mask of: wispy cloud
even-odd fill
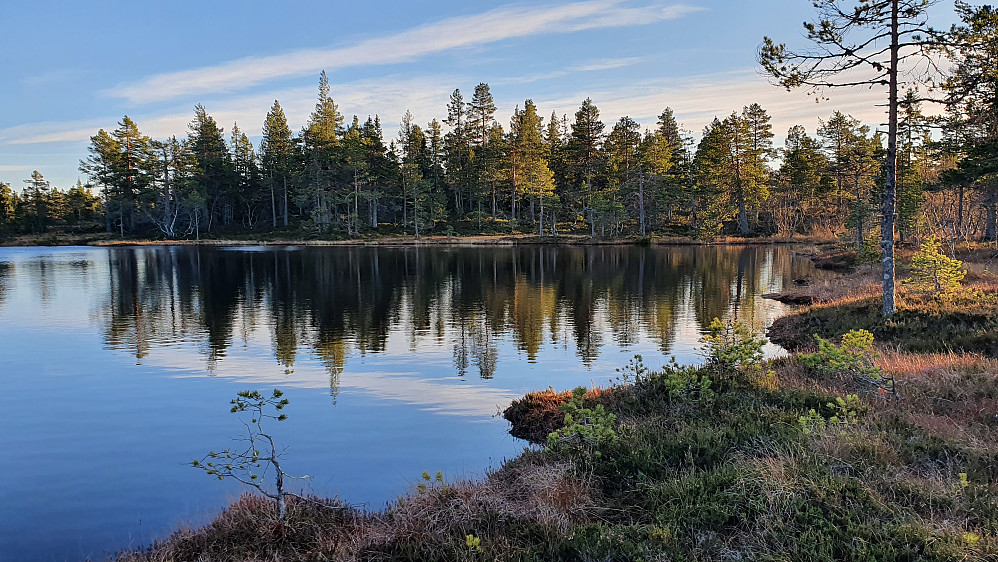
[[[657,117],[666,106],[672,107],[686,128],[698,132],[716,116],[722,118],[750,103],[759,102],[772,115],[774,131],[781,136],[791,125],[802,124],[813,132],[819,118],[838,110],[875,125],[883,119],[882,92],[860,88],[834,92],[830,101],[818,104],[800,92],[789,93],[770,84],[754,70],[745,70],[678,79],[667,78],[600,86],[556,98],[535,99],[541,114],[567,114],[570,119],[584,98],[592,97],[609,129],[620,116],[628,115],[644,125],[653,126]],[[419,124],[442,115],[449,94],[455,85],[471,83],[466,77],[451,75],[428,75],[414,78],[387,77],[337,84],[333,96],[347,117],[357,113],[363,120],[369,115],[380,114],[388,141],[394,135],[401,115],[409,109]],[[279,90],[205,103],[209,113],[228,131],[235,121],[250,136],[258,135],[266,112],[275,99],[279,100],[294,129],[303,126],[314,106],[316,93],[314,86]],[[101,120],[29,124],[0,130],[0,144],[21,145],[65,142],[83,144],[100,128],[110,129],[116,127],[117,117]],[[193,113],[185,106],[169,112],[133,116],[143,132],[157,138],[186,134]],[[497,119],[504,123],[520,100],[497,95]],[[579,66],[597,65],[599,60]]]
[[[575,72],[586,72],[606,70],[621,68],[637,64],[645,60],[643,57],[624,57],[626,58],[604,59],[595,60],[571,67],[567,70]]]
[[[479,14],[445,19],[388,36],[366,39],[353,45],[322,49],[306,49],[278,55],[259,57],[248,57],[212,66],[155,75],[134,83],[121,85],[106,92],[110,96],[123,98],[134,103],[144,103],[194,95],[236,91],[275,79],[301,76],[350,67],[392,64],[412,61],[427,55],[515,38],[542,34],[574,32],[591,29],[642,25],[683,17],[702,8],[681,4],[666,5],[657,2],[633,7],[622,0],[590,0],[552,6],[541,7],[518,5],[503,7]]]

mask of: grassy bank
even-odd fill
[[[811,295],[817,303],[779,321],[773,331],[799,342],[799,354],[759,363],[752,352],[751,336],[729,332],[703,368],[668,365],[650,371],[635,363],[624,369],[625,380],[611,388],[532,392],[504,411],[514,434],[540,444],[476,481],[448,482],[430,476],[412,492],[380,510],[360,510],[328,500],[291,498],[287,518],[279,520],[269,499],[246,495],[203,528],[183,529],[145,551],[121,553],[120,560],[706,560],[831,561],[998,560],[998,445],[992,436],[998,427],[998,360],[993,345],[998,309],[990,250],[972,250],[964,290],[944,298],[905,291],[897,318],[884,323],[876,313],[876,273],[861,268],[805,280],[795,290]],[[815,332],[834,339],[858,327],[876,334],[877,347],[828,346],[819,354],[808,353]]]
[[[887,321],[880,316],[880,265],[852,265],[845,272],[818,276],[805,287],[796,287],[778,298],[794,298],[815,304],[777,320],[769,330],[770,339],[788,349],[803,350],[814,348],[814,334],[827,338],[834,338],[852,329],[865,329],[873,333],[881,344],[900,350],[920,353],[953,351],[980,353],[998,357],[998,251],[992,246],[967,246],[958,249],[956,256],[962,259],[966,275],[960,288],[947,294],[937,294],[914,287],[910,284],[910,264],[913,252],[909,249],[899,253],[897,272],[900,280],[897,313]],[[817,263],[827,262],[827,256],[820,256]],[[849,253],[833,252],[832,257]]]

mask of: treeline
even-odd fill
[[[456,89],[448,101],[445,118],[420,125],[406,112],[396,138],[386,142],[378,116],[345,122],[322,72],[316,106],[303,129],[294,134],[280,105],[276,100],[265,119],[259,148],[235,124],[227,136],[202,105],[196,107],[187,138],[151,139],[126,115],[113,131],[98,130],[80,167],[88,181],[64,193],[48,189],[41,175],[33,176],[20,197],[5,186],[0,193],[0,228],[34,232],[55,224],[102,220],[105,229],[127,236],[158,232],[167,237],[199,237],[205,234],[280,230],[305,236],[346,237],[377,233],[452,233],[531,232],[541,235],[580,233],[607,238],[628,235],[836,235],[848,230],[858,245],[874,234],[884,178],[885,147],[880,132],[837,110],[821,123],[813,137],[800,124],[789,129],[784,147],[774,147],[770,115],[756,103],[709,123],[695,143],[693,134],[683,130],[669,107],[664,109],[653,128],[644,129],[626,115],[608,127],[591,99],[584,100],[572,119],[552,113],[546,120],[529,98],[516,108],[506,128],[496,120],[496,107],[488,84],[477,85],[469,101]],[[902,241],[923,226],[954,238],[996,240],[998,177],[998,63],[987,50],[998,38],[994,12],[986,7],[960,11],[965,24],[952,30],[956,46],[948,53],[953,69],[941,84],[948,101],[945,116],[925,116],[919,94],[911,90],[901,103],[898,169],[898,226]]]
[[[19,194],[9,184],[0,182],[0,233],[41,233],[55,226],[78,232],[91,231],[99,227],[104,220],[102,202],[89,186],[80,182],[65,191],[53,188],[40,172],[34,171],[29,179],[24,180],[25,186]]]

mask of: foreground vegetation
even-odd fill
[[[874,335],[859,324],[815,342],[795,355],[759,362],[761,340],[738,325],[715,322],[704,340],[707,362],[699,367],[668,365],[652,371],[636,360],[620,370],[620,383],[608,388],[535,392],[513,403],[505,412],[514,434],[540,444],[477,481],[448,482],[428,474],[415,490],[379,511],[363,511],[326,499],[290,497],[283,520],[271,500],[247,494],[204,528],[182,530],[147,551],[122,553],[121,560],[796,560],[961,560],[998,558],[998,448],[991,437],[998,423],[998,360],[986,332],[964,341],[962,352],[909,353],[905,348],[928,348],[929,337],[915,338],[910,323],[889,330],[873,308],[866,326],[887,339],[874,346]],[[997,316],[984,289],[993,285],[988,251],[974,250],[966,281],[950,293],[933,293],[908,283],[899,315],[917,318],[927,334],[963,329],[968,308],[981,307],[980,317],[993,324]],[[814,288],[839,286],[839,294],[789,317],[804,333],[814,315],[863,302],[863,269],[813,281]],[[842,323],[867,317],[842,315]]]

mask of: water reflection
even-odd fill
[[[560,247],[462,248],[282,248],[254,251],[178,247],[110,249],[107,253],[108,289],[100,312],[106,347],[127,351],[140,362],[153,346],[198,340],[210,372],[223,360],[232,344],[266,334],[270,341],[274,360],[290,374],[303,354],[319,359],[328,371],[333,391],[350,355],[385,352],[391,332],[403,333],[409,350],[443,346],[451,351],[456,375],[492,378],[500,360],[495,340],[508,337],[531,362],[545,346],[574,348],[582,363],[594,363],[608,339],[623,348],[652,340],[663,353],[669,353],[677,339],[693,337],[715,317],[735,317],[761,330],[774,313],[773,304],[757,295],[782,287],[784,281],[803,275],[807,264],[782,247],[704,248]],[[38,287],[49,286],[44,260],[32,262]]]
[[[0,261],[0,307],[4,304],[10,277],[12,276],[13,265],[7,262]]]

